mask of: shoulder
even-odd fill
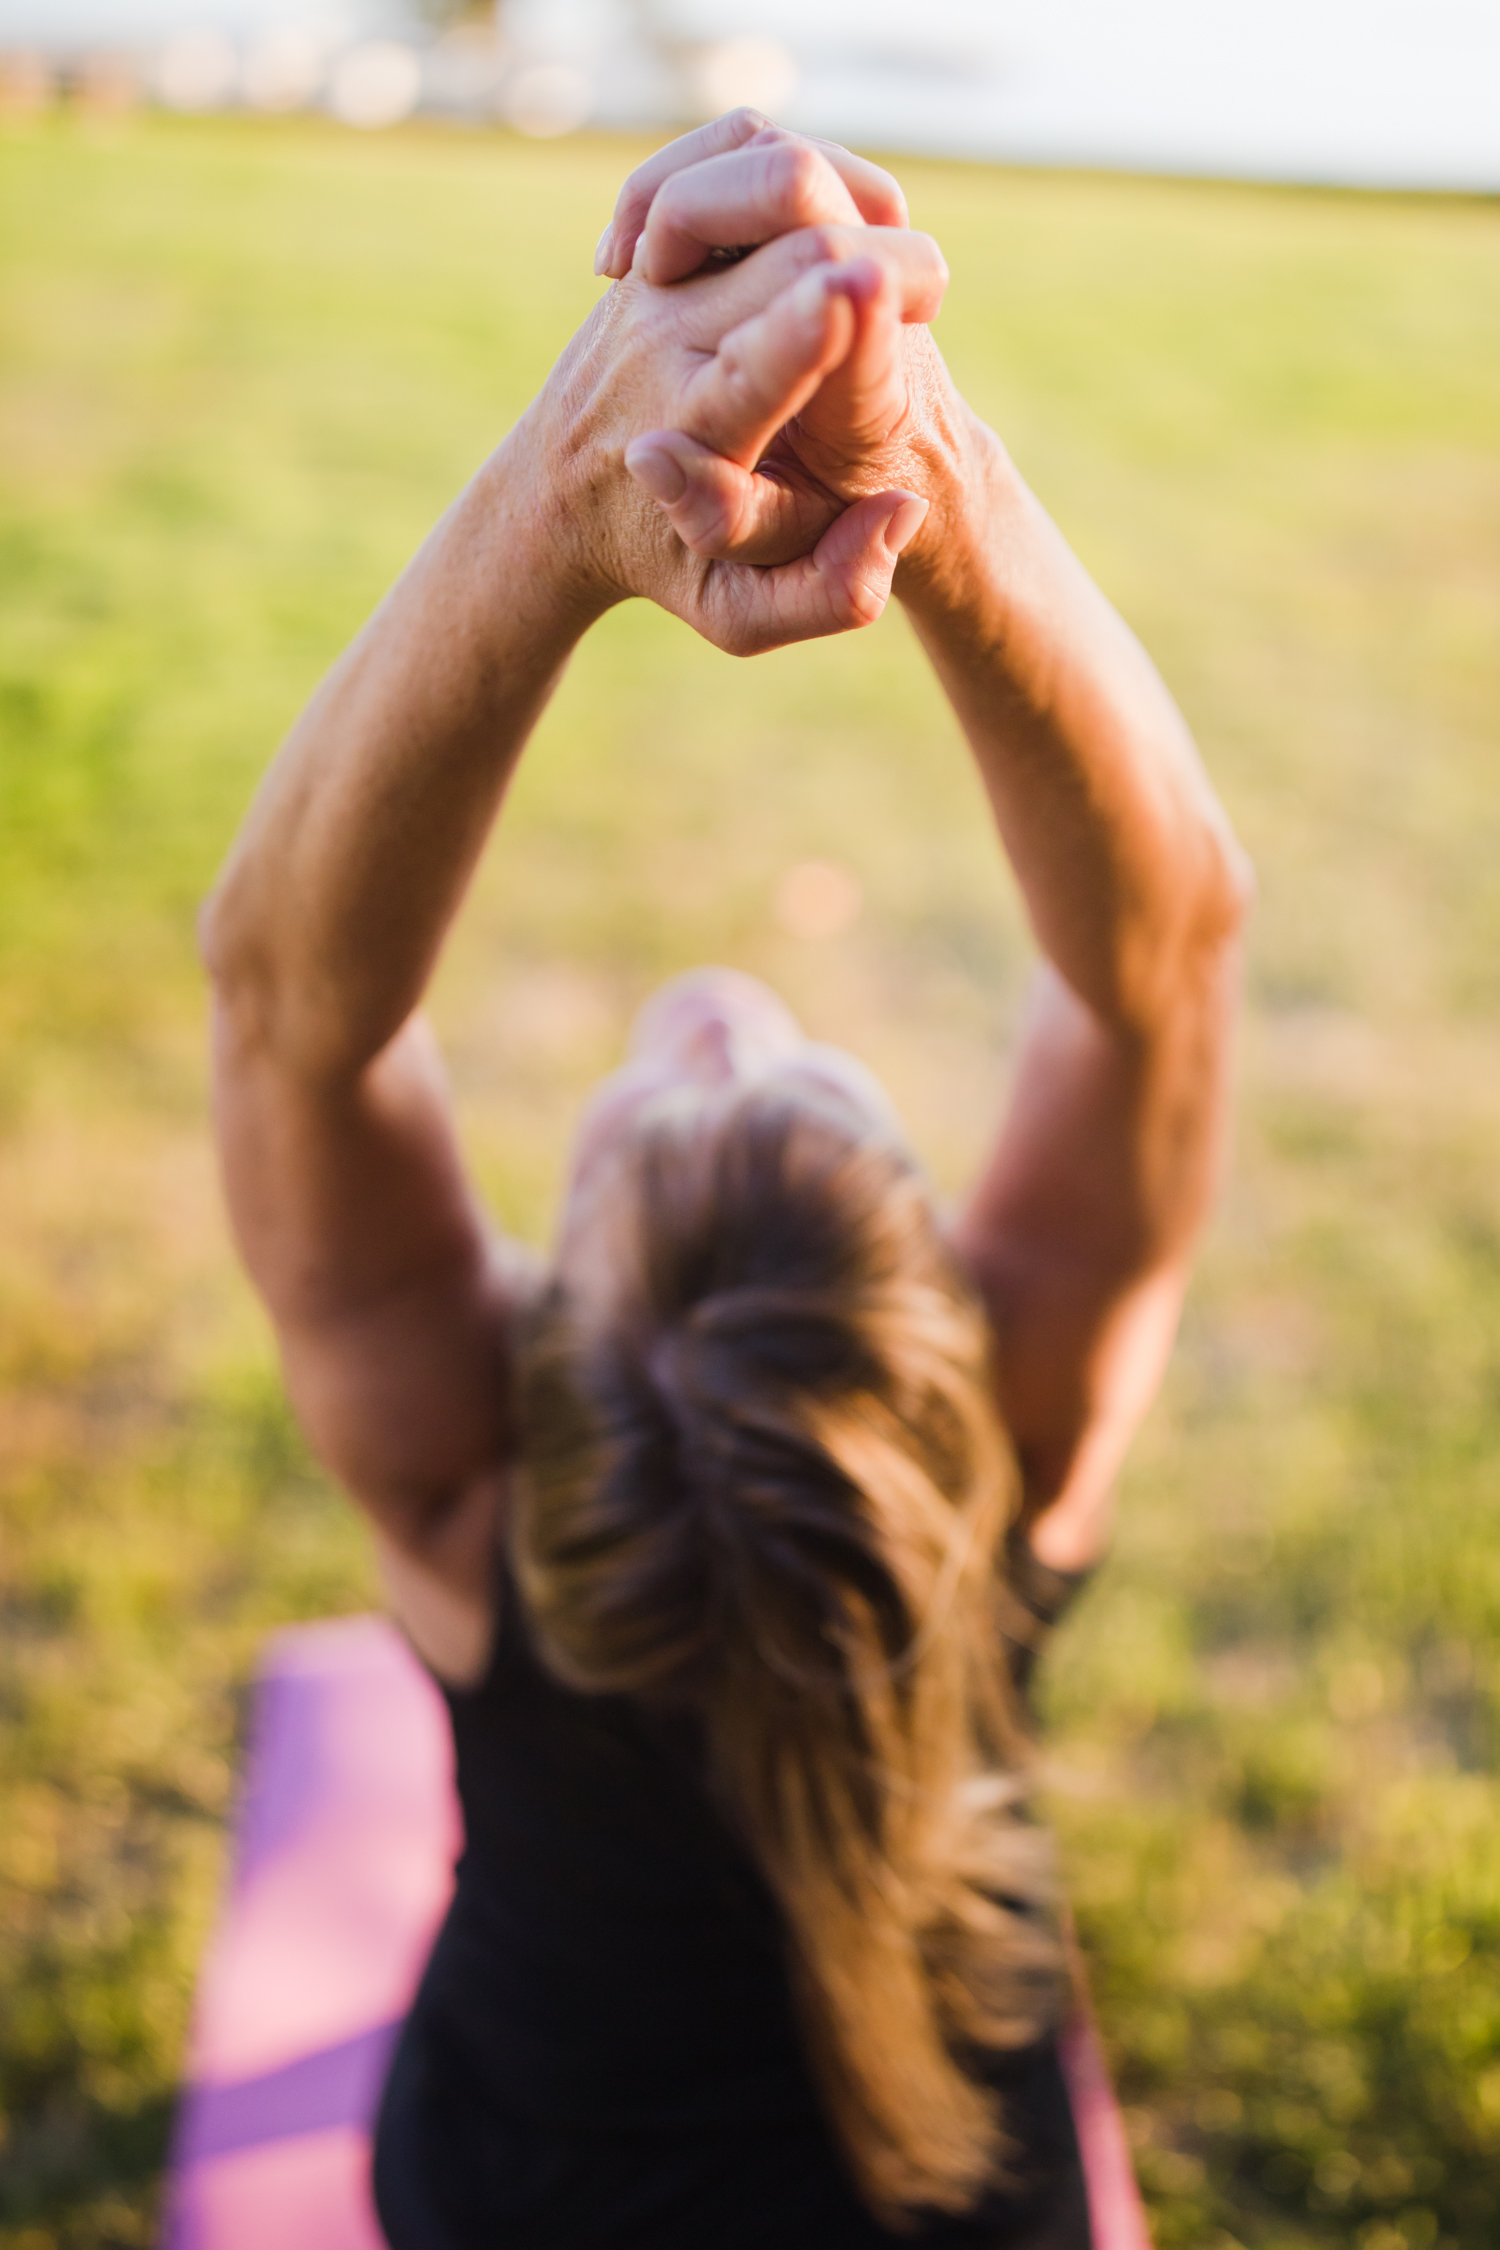
[[[467,1690],[477,1685],[487,1669],[497,1629],[501,1578],[498,1561],[506,1534],[513,1481],[515,1427],[513,1410],[505,1415],[506,1443],[490,1461],[481,1464],[444,1498],[433,1498],[426,1509],[392,1512],[372,1507],[378,1564],[389,1608],[422,1660],[446,1686]],[[506,1239],[492,1244],[490,1311],[503,1357],[503,1380],[510,1389],[517,1336],[546,1285],[546,1268],[535,1254]]]

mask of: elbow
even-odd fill
[[[1166,960],[1167,981],[1178,995],[1213,991],[1221,1009],[1233,1015],[1237,988],[1236,968],[1244,934],[1256,898],[1254,865],[1221,815],[1207,821],[1195,859],[1194,879],[1184,886],[1184,898]]]
[[[1256,902],[1258,887],[1254,863],[1225,816],[1221,812],[1212,825],[1219,884],[1223,891],[1226,909],[1232,918],[1230,935],[1239,936]]]
[[[278,1051],[286,1042],[286,1009],[281,977],[256,916],[246,912],[232,868],[218,883],[200,908],[196,931],[199,956],[210,987],[215,1043],[222,1062],[231,1057]]]
[[[1253,864],[1216,807],[1197,827],[1189,845],[1179,854],[1178,875],[1155,914],[1141,917],[1118,962],[1115,996],[1117,1025],[1136,1039],[1152,1044],[1188,1016],[1201,1020],[1205,1007],[1228,1022],[1237,1005],[1237,968],[1244,932],[1256,898]]]
[[[199,909],[196,927],[198,954],[217,1004],[237,1005],[248,992],[266,983],[264,948],[254,937],[254,918],[245,916],[233,868],[222,876]]]
[[[260,874],[250,875],[232,864],[200,909],[197,926],[198,950],[210,987],[217,1070],[235,1075],[251,1067],[272,1069],[277,1075],[327,1091],[356,1082],[399,1029],[412,1004],[380,994],[373,1005],[354,979],[322,960],[302,929],[279,923]]]
[[[1257,887],[1253,863],[1223,816],[1205,823],[1196,884],[1190,889],[1191,907],[1187,920],[1186,941],[1190,948],[1214,960],[1237,951],[1256,899]]]
[[[220,990],[231,968],[232,954],[225,927],[226,918],[223,908],[224,885],[220,882],[209,894],[199,908],[196,923],[197,948],[200,962],[215,994]]]

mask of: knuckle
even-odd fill
[[[795,210],[807,209],[814,203],[827,163],[810,144],[790,139],[770,151],[770,161],[776,186],[788,205]]]
[[[743,346],[737,343],[732,349],[727,347],[721,352],[720,371],[725,391],[732,405],[738,407],[752,401],[757,389],[754,372],[744,355]]]
[[[803,230],[802,241],[810,263],[838,263],[845,257],[852,230],[847,229],[830,222],[820,222]]]
[[[856,630],[874,623],[882,616],[887,603],[887,593],[861,576],[845,582],[835,599],[835,608],[845,629]]]

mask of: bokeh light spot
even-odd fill
[[[794,937],[815,942],[842,934],[856,922],[863,904],[862,889],[853,873],[838,863],[822,860],[809,860],[792,865],[783,876],[775,894],[774,915],[781,927]]]

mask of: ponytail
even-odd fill
[[[592,1271],[563,1270],[523,1352],[522,1469],[513,1527],[514,1569],[549,1666],[574,1688],[690,1704],[701,1716],[712,1781],[782,1908],[800,2017],[828,2116],[865,2201],[889,2223],[970,2208],[1005,2167],[1004,2123],[982,2077],[984,2056],[1034,2039],[1054,2009],[1059,1973],[1044,1836],[1025,1816],[1019,1780],[1024,1751],[1000,1654],[997,1561],[1010,1510],[1008,1459],[990,1394],[987,1328],[948,1261],[923,1183],[895,1145],[859,1140],[818,1112],[760,1090],[640,1132],[607,1187],[606,1235],[591,1231]]]

